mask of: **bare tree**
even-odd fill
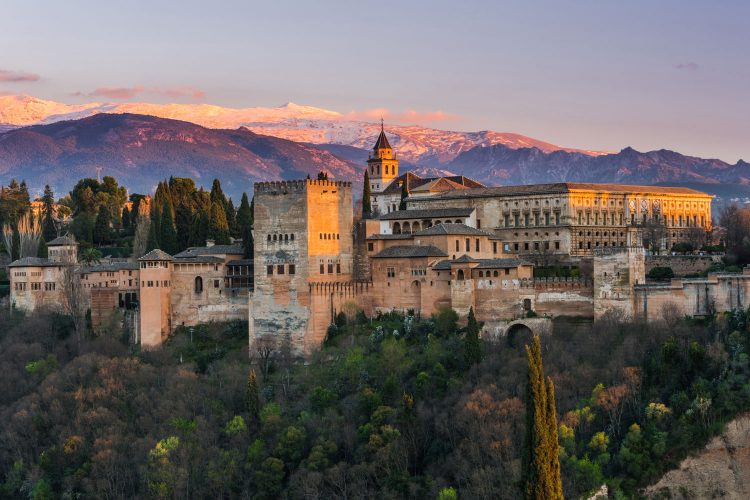
[[[258,361],[263,373],[264,381],[268,374],[273,358],[277,352],[277,348],[275,340],[268,336],[264,336],[255,339],[252,350],[258,355]]]
[[[80,342],[86,332],[86,314],[89,306],[86,294],[81,281],[81,276],[77,271],[77,267],[69,264],[61,267],[61,283],[62,287],[61,302],[61,306],[63,310],[72,320],[76,333],[78,342]]]
[[[708,239],[707,233],[705,229],[701,227],[690,227],[686,232],[686,238],[687,242],[694,250],[698,250],[705,245]]]
[[[641,235],[641,239],[645,248],[656,254],[661,253],[662,245],[665,240],[667,232],[667,228],[664,220],[659,217],[654,217],[645,220],[639,224],[639,228]]]

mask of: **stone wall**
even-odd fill
[[[713,263],[722,261],[720,256],[660,256],[650,256],[646,257],[646,273],[656,267],[670,267],[674,271],[675,276],[682,277],[699,274],[708,270]]]

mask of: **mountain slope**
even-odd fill
[[[256,133],[305,143],[343,145],[367,149],[371,148],[380,130],[380,124],[361,121],[334,111],[291,103],[275,108],[256,107],[240,108],[229,108],[205,104],[93,103],[70,105],[40,99],[25,95],[0,96],[0,130],[27,125],[52,123],[63,120],[76,119],[102,112],[142,114],[186,121],[210,128],[233,129],[244,127]],[[461,153],[480,145],[502,144],[512,148],[535,147],[545,152],[561,150],[594,155],[602,153],[566,148],[514,133],[446,131],[419,126],[389,126],[387,130],[391,143],[398,151],[401,158],[415,164],[446,163]]]
[[[194,177],[199,184],[208,185],[214,177],[221,179],[226,191],[235,196],[244,191],[250,191],[254,181],[300,178],[325,170],[338,179],[354,179],[357,166],[318,148],[277,138],[262,136],[245,129],[231,130],[210,129],[186,122],[132,114],[100,114],[83,119],[22,128],[0,134],[0,183],[5,184],[12,178],[25,179],[33,189],[48,183],[61,192],[68,190],[79,178],[96,176],[96,165],[102,165],[104,175],[113,175],[132,191],[150,192],[158,181],[171,175]]]

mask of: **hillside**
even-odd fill
[[[11,178],[25,179],[32,189],[38,189],[49,183],[59,192],[68,191],[79,178],[96,176],[96,165],[103,166],[103,175],[113,175],[133,192],[151,192],[158,181],[173,176],[189,176],[207,187],[214,178],[220,178],[226,192],[236,197],[243,191],[250,191],[254,181],[302,178],[326,169],[335,179],[350,179],[356,176],[357,166],[318,148],[281,139],[256,134],[246,129],[228,130],[206,128],[187,122],[133,114],[99,114],[82,119],[16,129],[0,134],[0,183],[7,184]]]

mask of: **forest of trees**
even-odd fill
[[[232,200],[226,197],[218,180],[214,180],[210,192],[196,186],[192,179],[174,177],[159,183],[152,198],[142,194],[127,194],[127,189],[110,176],[106,176],[100,181],[89,178],[80,180],[69,194],[57,200],[51,188],[45,185],[44,194],[36,200],[42,202],[41,212],[37,215],[32,214],[30,195],[24,182],[12,181],[0,191],[0,226],[3,231],[2,245],[12,261],[22,256],[46,257],[46,242],[66,233],[73,234],[86,261],[102,255],[117,257],[138,257],[157,247],[173,255],[191,246],[203,246],[209,238],[220,244],[229,244],[230,238],[243,239],[246,257],[252,255],[252,204],[245,193],[236,209]],[[126,202],[132,202],[130,210]]]
[[[70,321],[64,316],[0,314],[0,422],[0,496],[42,498],[423,498],[427,499],[520,498],[528,481],[524,443],[536,439],[548,459],[556,441],[564,497],[576,499],[606,483],[615,498],[631,497],[722,428],[723,423],[750,406],[749,332],[746,312],[720,315],[701,322],[671,316],[655,324],[631,323],[613,316],[595,324],[559,320],[553,333],[536,345],[521,334],[491,342],[478,339],[476,321],[461,327],[449,308],[430,318],[390,314],[368,318],[352,308],[349,314],[339,313],[323,348],[304,362],[292,358],[289,346],[256,345],[247,351],[247,323],[211,324],[178,331],[162,350],[141,352],[129,345],[115,328],[106,336],[76,341]],[[527,421],[554,422],[556,427],[528,438]],[[557,396],[545,403],[529,395],[530,382],[537,384],[531,393]]]

